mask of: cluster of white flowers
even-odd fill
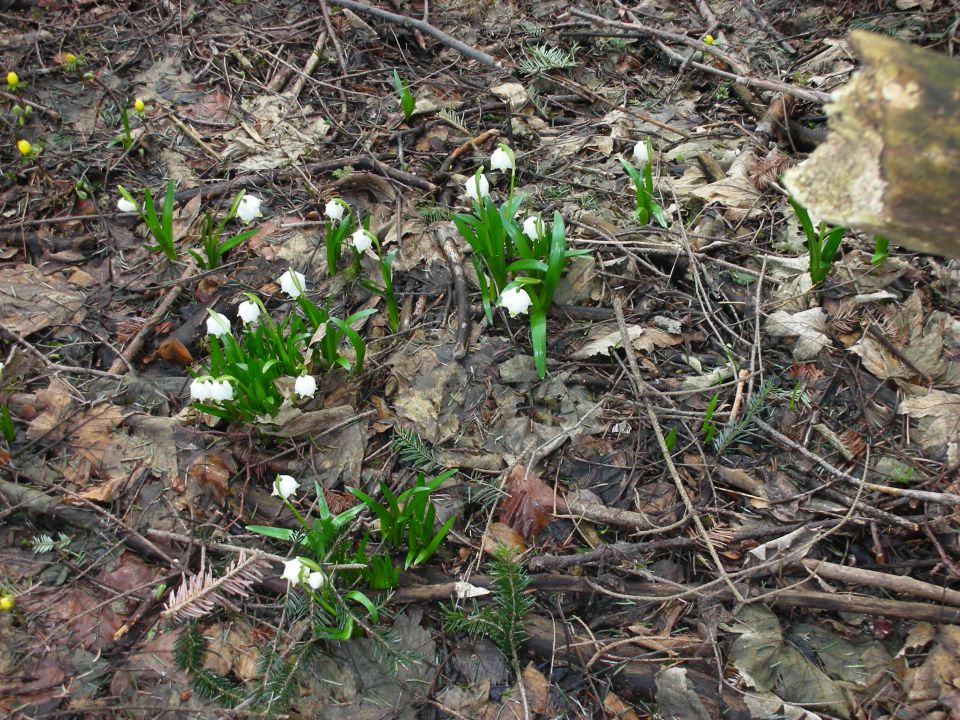
[[[284,562],[284,567],[281,577],[290,583],[298,585],[304,583],[314,590],[320,589],[327,580],[322,572],[313,570],[304,562],[304,558],[296,557]],[[300,482],[295,478],[289,475],[278,475],[275,480],[272,495],[277,496],[286,501],[300,489]]]
[[[323,586],[325,582],[325,577],[321,571],[312,571],[308,565],[307,566],[299,556],[288,561],[284,561],[284,569],[281,575],[282,578],[293,584],[305,583],[311,588],[316,590]]]
[[[234,400],[234,390],[232,384],[227,379],[217,380],[211,377],[202,377],[194,380],[190,386],[191,399],[198,402],[203,402],[212,401],[219,402]]]

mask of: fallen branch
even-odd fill
[[[330,4],[399,24],[399,25],[417,30],[432,36],[443,44],[456,50],[465,56],[478,62],[487,67],[494,68],[500,67],[501,63],[491,56],[468,45],[456,39],[428,23],[357,2],[353,0],[327,0]]]

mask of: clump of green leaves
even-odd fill
[[[509,549],[501,548],[498,552],[492,568],[493,584],[493,604],[480,608],[475,600],[470,611],[454,606],[443,609],[446,629],[453,632],[465,632],[474,638],[485,637],[490,639],[504,654],[515,662],[521,645],[526,638],[522,623],[525,616],[533,610],[534,600],[527,592],[531,580]]]
[[[298,377],[306,371],[308,362],[314,367],[326,370],[338,366],[350,371],[359,372],[364,362],[366,344],[351,324],[374,313],[373,308],[360,311],[342,320],[332,316],[326,308],[316,306],[301,293],[296,299],[297,305],[277,324],[271,319],[261,300],[251,293],[246,293],[249,301],[258,307],[260,312],[256,322],[245,325],[242,335],[238,340],[231,331],[210,337],[209,365],[201,375],[230,381],[234,389],[234,397],[219,404],[199,404],[198,409],[211,415],[232,421],[238,419],[249,422],[262,416],[273,416],[283,403],[284,396],[276,382],[281,377]],[[343,340],[347,339],[355,352],[352,360],[342,353]]]
[[[456,473],[457,469],[450,469],[427,481],[423,473],[418,473],[413,486],[396,495],[385,481],[381,481],[379,487],[386,504],[381,504],[369,495],[356,488],[349,488],[349,492],[363,502],[376,516],[380,523],[380,533],[385,545],[392,550],[407,550],[403,569],[424,563],[434,554],[456,519],[454,514],[435,533],[433,528],[436,517],[436,509],[430,496],[442,484]]]
[[[405,122],[409,122],[415,108],[416,102],[414,97],[409,89],[409,85],[406,80],[402,79],[396,69],[393,70],[393,80],[396,91],[398,95]]]
[[[846,231],[843,227],[828,227],[824,222],[815,230],[807,210],[791,197],[789,201],[797,216],[806,237],[809,255],[809,272],[813,283],[819,283],[826,279],[829,274]]]
[[[203,255],[194,250],[187,251],[195,260],[199,268],[207,270],[214,269],[221,265],[223,256],[249,238],[256,232],[256,228],[245,230],[225,240],[221,240],[222,233],[227,223],[237,215],[237,209],[246,191],[241,191],[234,200],[226,216],[217,225],[210,211],[206,212],[201,225],[201,239]]]
[[[118,190],[122,197],[136,207],[141,218],[146,224],[155,241],[155,245],[148,245],[146,249],[156,252],[162,252],[169,261],[173,262],[177,260],[178,255],[173,236],[173,210],[175,187],[173,179],[168,181],[163,205],[159,216],[150,190],[146,189],[143,204],[137,202],[128,190],[122,186],[118,186]]]

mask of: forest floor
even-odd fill
[[[960,15],[953,2],[648,1],[625,3],[386,1],[132,3],[0,0],[0,282],[0,714],[26,718],[790,718],[960,718],[960,552],[953,508],[960,504],[960,269],[955,262],[894,249],[875,263],[873,238],[848,231],[826,279],[812,282],[804,235],[778,179],[825,138],[827,98],[857,69],[848,32],[862,28],[955,56]],[[539,243],[573,250],[547,309],[513,316],[495,301],[485,310],[479,281],[495,275],[452,222],[472,210],[464,186],[482,165],[495,203],[523,201],[505,252],[516,261],[527,216],[541,216]],[[169,254],[156,251],[148,221],[118,207],[122,185],[142,210],[148,189],[161,209],[170,183]],[[663,219],[637,217],[634,186],[623,165],[649,139],[653,195]],[[229,215],[241,191],[254,220],[226,219],[221,241],[250,230],[213,263],[201,238]],[[505,273],[540,280],[518,290],[537,297],[552,283],[536,259]],[[516,173],[492,170],[490,157],[502,143],[512,150]],[[337,208],[350,207],[341,254],[331,253]],[[378,291],[389,256],[398,316]],[[350,489],[401,502],[393,509],[367,508]],[[354,252],[355,220],[377,238],[366,253]],[[208,335],[214,312],[227,316],[233,335]],[[282,348],[257,344],[271,328],[291,342]],[[545,376],[530,350],[545,331]],[[233,392],[233,400],[190,402],[210,390]],[[395,77],[416,102],[406,118]],[[197,384],[207,374],[228,385]]]

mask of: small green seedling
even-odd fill
[[[712,420],[715,411],[719,401],[719,393],[715,393],[709,402],[704,415],[704,420],[700,429],[700,433],[704,435],[704,441],[707,443],[711,442],[716,431],[716,425]]]
[[[168,180],[164,202],[159,217],[149,188],[145,192],[145,198],[142,205],[135,200],[129,191],[122,186],[118,186],[119,193],[129,202],[139,208],[143,208],[139,213],[142,219],[147,225],[157,244],[147,246],[148,251],[161,252],[172,262],[177,261],[178,255],[174,242],[173,229],[174,180]]]
[[[456,473],[457,469],[451,469],[427,481],[422,473],[418,473],[414,485],[398,495],[394,494],[386,482],[380,481],[380,491],[387,504],[381,504],[357,488],[348,488],[349,492],[359,499],[376,515],[380,522],[380,532],[384,542],[389,548],[398,549],[406,546],[407,552],[404,564],[405,569],[421,564],[431,557],[452,526],[457,516],[451,516],[435,534],[433,530],[436,510],[430,496],[440,485]]]
[[[662,227],[667,228],[667,220],[663,208],[654,201],[653,162],[653,155],[651,143],[646,139],[647,157],[641,173],[622,155],[618,158],[634,184],[636,195],[636,208],[635,213],[638,221],[642,226],[647,224],[654,218]]]
[[[236,216],[238,207],[244,195],[244,191],[240,191],[227,214],[219,224],[215,224],[213,216],[207,211],[201,225],[201,236],[203,256],[198,252],[193,250],[187,251],[195,260],[199,268],[206,270],[215,269],[221,265],[223,257],[231,250],[255,234],[256,228],[245,230],[225,240],[220,240],[223,231],[228,221]]]
[[[365,278],[360,280],[360,285],[370,292],[383,298],[387,306],[388,321],[391,332],[396,333],[399,329],[399,322],[400,318],[398,301],[394,289],[392,271],[392,266],[398,251],[395,249],[383,256],[377,244],[377,254],[383,285],[379,285]]]
[[[799,220],[807,240],[809,255],[809,271],[812,281],[816,284],[826,279],[829,274],[846,231],[843,227],[828,228],[825,223],[821,223],[819,229],[815,231],[807,210],[791,197],[789,201]]]
[[[889,256],[889,239],[879,235],[876,235],[874,239],[875,244],[874,251],[871,260],[871,264],[875,267],[881,267]]]
[[[402,79],[397,70],[393,70],[393,80],[396,91],[398,95],[405,122],[409,122],[415,108],[416,102],[414,97],[410,91],[407,81]]]

